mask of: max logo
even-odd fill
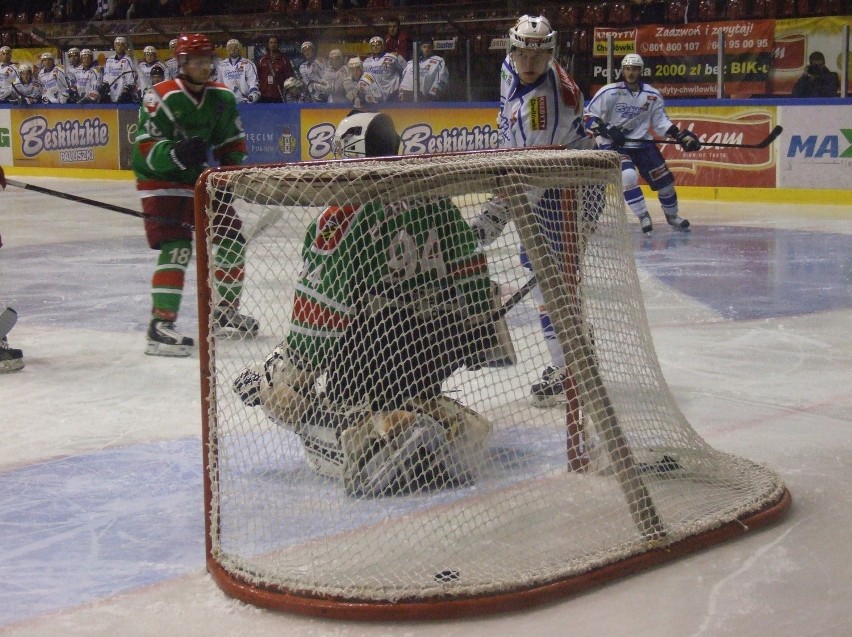
[[[834,158],[852,158],[852,129],[839,129],[847,147],[842,152],[840,151],[841,139],[839,135],[812,135],[805,137],[793,134],[787,152],[787,158],[821,158],[825,157]]]

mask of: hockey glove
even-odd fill
[[[612,141],[612,145],[615,147],[623,146],[626,141],[626,136],[622,130],[615,126],[610,126],[601,120],[592,130],[596,135],[608,138]]]
[[[233,386],[234,392],[237,393],[244,404],[249,407],[254,407],[261,404],[260,391],[261,378],[259,373],[251,367],[245,367],[234,381]]]
[[[684,151],[689,152],[697,151],[701,149],[701,144],[697,137],[693,132],[688,130],[681,131],[674,125],[667,131],[667,135],[675,139]]]
[[[98,88],[98,92],[101,98],[102,103],[108,103],[111,101],[110,92],[110,86],[106,83],[102,83]]]
[[[190,167],[201,165],[205,163],[207,158],[207,143],[203,138],[196,136],[182,140],[176,143],[170,152],[170,156],[175,165],[181,169],[185,170]]]

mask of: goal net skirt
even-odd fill
[[[791,497],[779,475],[755,462],[713,449],[684,418],[663,377],[647,323],[627,225],[617,153],[536,149],[207,170],[196,186],[207,562],[211,575],[228,594],[253,604],[317,616],[356,619],[432,619],[500,612],[552,601],[754,530],[784,515]],[[262,397],[281,390],[270,355],[276,348],[299,362],[305,410],[282,415],[272,403],[246,401],[233,386],[246,367],[258,372]],[[214,310],[235,297],[240,311],[259,320],[260,333],[248,338],[218,330]],[[239,277],[222,277],[222,238],[240,235],[245,258]],[[417,457],[442,458],[444,473],[412,464],[414,444],[427,438]],[[405,476],[405,488],[384,487],[371,489],[390,470]],[[366,440],[363,458],[347,452],[351,439]],[[381,428],[392,415],[414,425]],[[439,410],[424,408],[424,401],[443,401]]]

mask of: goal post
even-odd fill
[[[713,449],[687,422],[665,383],[647,323],[627,226],[618,155],[610,152],[533,149],[210,169],[195,184],[207,569],[225,593],[260,606],[324,617],[372,620],[450,618],[518,609],[564,597],[748,532],[780,518],[790,507],[791,497],[779,475],[758,463]],[[215,256],[220,236],[248,236],[240,310],[260,321],[260,332],[255,338],[235,339],[217,332],[211,317],[221,295]],[[491,198],[505,203],[509,221],[498,238],[485,244],[475,232],[483,204]],[[551,403],[543,403],[529,392],[551,362],[555,346],[566,359]],[[534,275],[543,306],[521,292]],[[541,328],[549,319],[553,340],[546,341]]]

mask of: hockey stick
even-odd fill
[[[782,126],[776,125],[766,138],[756,144],[746,144],[711,142],[701,142],[701,147],[741,148],[750,149],[762,149],[767,147],[776,140],[783,130]],[[648,141],[657,144],[679,144],[679,141],[671,139],[654,139],[650,140],[636,139],[626,139],[625,142],[637,142]]]
[[[178,226],[193,229],[193,224],[189,224],[170,219],[145,215],[141,212],[128,208],[68,193],[30,184],[7,178],[5,182],[9,185],[39,193],[81,203],[135,217],[154,221],[168,225]],[[252,227],[244,232],[246,244],[261,234],[269,227],[277,222],[283,215],[283,211],[277,208],[269,208]]]
[[[13,309],[7,306],[0,314],[0,339],[6,338],[6,336],[16,324],[18,317],[17,312]]]
[[[522,300],[526,297],[537,284],[535,275],[533,275],[525,282],[523,286],[513,293],[511,297],[504,302],[500,308],[493,312],[492,316],[492,320],[496,322],[501,319]]]

